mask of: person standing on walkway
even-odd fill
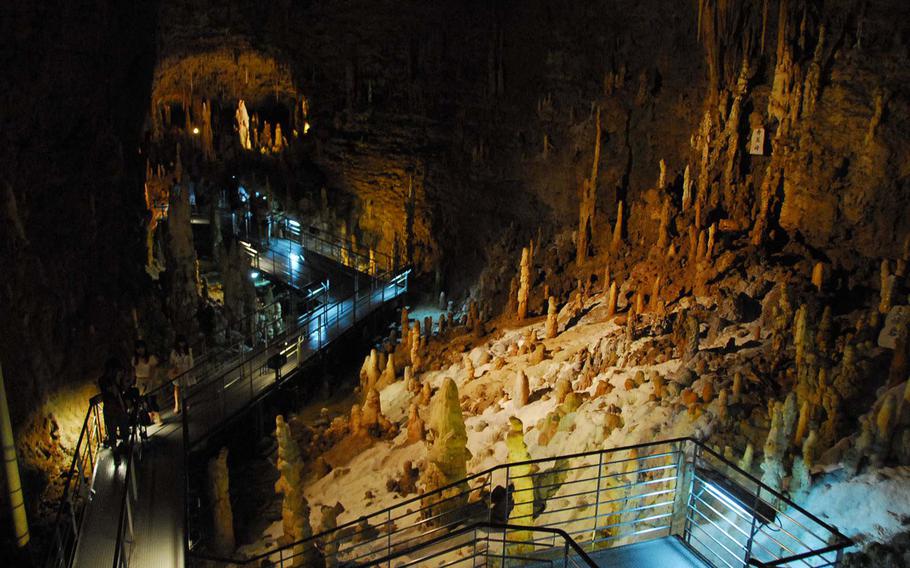
[[[128,418],[125,401],[122,396],[121,388],[125,373],[122,363],[116,358],[112,357],[107,360],[103,373],[98,381],[106,434],[105,442],[114,452],[115,462],[119,462],[118,441],[126,438],[128,430]]]
[[[138,390],[138,394],[143,396],[149,393],[155,386],[153,383],[154,374],[158,366],[158,359],[153,355],[149,353],[145,341],[139,339],[136,343],[135,351],[132,359],[132,363],[135,380],[135,385]],[[152,423],[159,423],[159,418],[157,410],[153,410],[149,412]]]
[[[174,414],[180,414],[180,395],[181,383],[186,386],[188,377],[184,375],[193,367],[194,363],[192,350],[189,346],[186,338],[182,335],[178,335],[176,339],[175,345],[170,354],[169,361],[170,365],[169,376],[172,382],[174,390]]]

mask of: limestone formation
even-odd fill
[[[607,318],[611,317],[616,314],[617,302],[617,292],[616,283],[614,280],[610,285],[608,296],[607,309]]]
[[[623,217],[623,203],[621,200],[617,206],[617,216],[613,231],[611,242],[610,254],[614,256],[617,254],[622,243]]]
[[[795,393],[791,393],[783,404],[775,403],[772,415],[771,427],[764,448],[764,460],[761,467],[763,471],[762,481],[777,491],[781,489],[786,470],[784,463],[786,452],[790,445],[796,420],[797,410],[797,405]]]
[[[891,273],[889,261],[886,259],[882,261],[880,273],[881,285],[879,312],[886,315],[891,309],[893,302],[894,291],[897,279],[895,275]]]
[[[582,264],[588,256],[590,241],[594,233],[594,217],[596,204],[597,186],[597,175],[600,156],[600,140],[601,136],[600,111],[598,106],[595,117],[595,126],[596,130],[593,163],[591,176],[583,180],[580,190],[579,209],[579,222],[576,239],[576,260],[578,264]]]
[[[409,409],[409,413],[407,429],[407,443],[411,444],[425,439],[425,422],[419,417],[418,406],[416,402],[412,402]]]
[[[812,283],[816,288],[817,292],[821,292],[823,288],[825,276],[825,266],[823,262],[817,262],[814,266],[812,276]]]
[[[282,416],[278,415],[276,419],[276,437],[278,444],[277,466],[279,473],[279,478],[275,485],[275,492],[283,496],[282,516],[283,535],[281,539],[282,543],[287,544],[300,541],[313,535],[309,520],[309,506],[304,495],[304,460],[297,443],[292,436],[289,426]],[[316,560],[316,551],[312,544],[304,543],[294,547],[294,566],[312,566]]]
[[[548,301],[548,308],[546,324],[546,330],[545,335],[546,339],[552,339],[558,336],[558,324],[556,302],[554,296],[549,296]]]
[[[519,370],[517,376],[516,374],[512,395],[512,400],[517,407],[522,407],[527,404],[530,394],[530,390],[528,378],[524,371]]]
[[[530,258],[529,249],[526,247],[522,249],[522,254],[520,266],[520,285],[518,289],[517,302],[518,302],[517,315],[519,320],[523,320],[527,317],[528,309],[528,300],[530,289]]]
[[[537,469],[532,463],[523,465],[510,465],[509,471],[513,486],[512,493],[513,506],[508,520],[509,524],[524,526],[534,526],[534,488],[533,475]],[[506,443],[509,454],[509,463],[514,464],[531,460],[524,438],[523,422],[519,419],[513,416],[509,418],[510,428],[506,438]],[[531,540],[533,534],[529,531],[514,531],[509,534],[511,539],[523,543]],[[533,545],[514,544],[509,548],[512,554],[525,552],[533,549]]]
[[[370,389],[366,395],[366,399],[360,411],[360,423],[361,431],[375,437],[382,437],[393,432],[393,425],[382,413],[381,403],[379,394],[376,389]]]
[[[467,448],[467,436],[457,386],[452,379],[446,377],[441,388],[432,401],[427,425],[433,436],[433,440],[428,450],[426,467],[422,475],[425,491],[432,491],[465,478],[467,474],[467,461],[472,457]],[[466,483],[452,487],[440,495],[425,498],[422,502],[423,507],[428,507],[425,513],[428,517],[436,517],[437,523],[446,517],[439,518],[443,513],[461,507],[467,500]]]
[[[463,367],[464,381],[469,382],[475,378],[475,370],[472,359],[468,354],[463,356]]]
[[[209,494],[209,499],[212,515],[213,536],[212,545],[213,550],[220,555],[230,556],[234,552],[235,544],[232,509],[230,499],[228,467],[227,463],[228,451],[226,447],[221,449],[218,455],[210,460],[208,464]]]
[[[395,382],[396,378],[394,359],[394,353],[390,353],[388,356],[385,369],[382,373],[377,384],[373,387],[377,390],[381,390]]]
[[[250,139],[250,119],[245,104],[244,100],[241,99],[238,104],[238,107],[235,114],[236,125],[239,137],[240,144],[243,149],[250,150],[252,147]]]

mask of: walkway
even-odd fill
[[[407,272],[385,281],[355,271],[319,254],[305,252],[299,243],[274,238],[270,243],[276,250],[254,251],[255,266],[300,289],[315,281],[327,280],[332,285],[320,289],[321,304],[295,319],[280,336],[255,347],[219,353],[218,361],[208,361],[201,372],[194,374],[200,381],[183,391],[183,415],[174,416],[169,409],[172,394],[167,386],[159,394],[163,423],[149,429],[150,439],[143,446],[140,459],[134,461],[138,494],[131,511],[132,534],[126,529],[123,565],[154,568],[184,566],[185,452],[239,416],[328,345],[362,320],[407,291]],[[109,567],[114,563],[125,478],[125,463],[116,468],[110,450],[100,450],[93,482],[93,497],[83,518],[73,565],[80,567]],[[190,448],[184,448],[184,440],[189,440]]]

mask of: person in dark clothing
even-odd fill
[[[125,369],[119,360],[113,357],[106,362],[104,371],[98,381],[100,392],[101,401],[103,405],[103,415],[106,433],[106,444],[114,450],[115,460],[118,460],[117,443],[126,439],[129,429],[129,422],[126,405],[122,393]]]

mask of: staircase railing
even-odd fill
[[[126,445],[126,465],[124,481],[121,495],[114,558],[111,568],[125,568],[129,566],[131,546],[134,540],[134,508],[138,498],[138,490],[136,482],[136,461],[141,459],[142,445],[139,441],[140,426],[138,426],[140,409],[138,403],[132,414],[129,439]]]
[[[394,566],[400,568],[415,566],[426,566],[436,562],[445,562],[445,566],[487,566],[491,564],[506,568],[510,566],[552,566],[597,568],[597,564],[565,531],[553,528],[542,528],[483,522],[462,527],[405,550],[401,550],[364,566]],[[507,538],[509,532],[531,533],[532,538],[528,540],[516,540]]]
[[[79,535],[87,504],[90,500],[98,456],[106,436],[106,431],[102,415],[102,406],[99,395],[91,400],[80,432],[57,511],[45,564],[49,568],[65,568],[71,565],[77,548]]]
[[[251,558],[231,558],[230,563],[250,566],[266,559],[278,566],[293,566],[293,559],[308,550],[318,550],[328,564],[368,565],[478,522],[497,523],[562,530],[588,552],[672,535],[713,566],[779,565],[792,562],[807,566],[837,566],[849,539],[700,442],[689,437],[500,465],[446,486],[351,521],[307,539],[270,550]],[[525,529],[506,529],[504,540],[532,541]],[[200,550],[190,550],[187,557],[200,560],[213,559]]]

